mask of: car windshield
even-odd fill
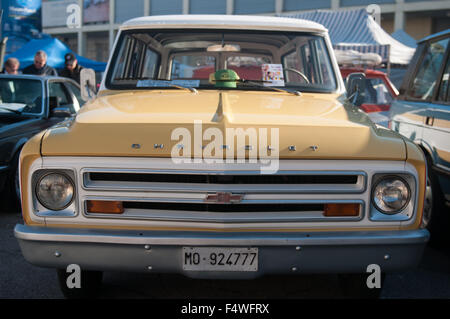
[[[149,89],[157,87],[174,88],[174,85],[185,87],[206,88],[216,88],[209,76],[219,70],[231,70],[237,73],[240,80],[257,81],[263,85],[238,85],[232,89],[245,89],[266,90],[268,86],[302,91],[329,92],[336,90],[336,77],[330,61],[329,51],[322,36],[301,32],[222,30],[172,30],[147,30],[125,31],[121,33],[106,79],[106,87],[113,89]]]
[[[9,78],[0,78],[0,112],[29,113],[38,114],[42,112],[42,85],[40,80]]]

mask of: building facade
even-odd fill
[[[295,13],[319,9],[330,9],[334,10],[364,8],[372,4],[378,5],[381,10],[381,26],[389,33],[399,30],[403,30],[417,40],[425,36],[450,28],[450,0],[316,0],[312,1],[296,0],[43,0],[42,7],[42,21],[43,31],[65,42],[71,49],[79,54],[98,61],[107,61],[118,29],[121,23],[135,17],[150,15],[181,14],[230,14],[271,15]]]

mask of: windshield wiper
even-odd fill
[[[301,92],[297,91],[291,91],[286,89],[282,89],[270,86],[264,86],[263,83],[272,83],[271,81],[257,80],[250,80],[244,79],[241,79],[237,80],[238,83],[254,85],[259,86],[257,87],[267,88],[275,91],[289,93],[298,96],[302,95],[301,94]]]
[[[162,81],[160,82],[170,87],[172,87],[184,90],[188,90],[193,93],[198,93],[197,89],[193,88],[194,87],[185,86],[174,84],[173,85],[172,80],[164,79],[159,79],[161,78],[154,79],[147,77],[143,78],[134,78],[137,80],[141,80]],[[154,86],[157,87],[159,86]],[[163,87],[165,86],[160,86]]]
[[[9,111],[13,113],[21,115],[22,114],[22,110],[11,109],[3,106],[0,106],[0,109]]]

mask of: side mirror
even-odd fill
[[[87,101],[94,98],[96,94],[96,88],[95,71],[92,69],[83,68],[80,73],[80,78],[81,96],[84,101]]]
[[[57,117],[61,118],[70,117],[73,115],[71,111],[70,106],[62,106],[60,107],[56,107],[51,109],[50,114],[51,117]]]
[[[347,87],[346,85],[347,93],[347,99],[352,103],[357,106],[359,106],[363,104],[364,100],[365,89],[366,83],[366,78],[364,73],[351,73],[347,78]]]

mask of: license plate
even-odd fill
[[[243,248],[221,247],[183,247],[183,269],[190,271],[258,271],[258,248]]]

